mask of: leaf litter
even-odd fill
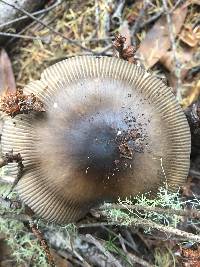
[[[135,23],[140,20],[139,25],[134,29],[136,44],[138,48],[137,56],[142,59],[143,65],[152,71],[157,77],[162,78],[167,76],[169,85],[176,87],[177,82],[176,69],[170,36],[162,1],[149,1],[149,5],[145,6],[145,1],[135,1],[132,3],[125,4],[119,15],[121,18],[121,25],[113,24],[111,18],[117,8],[116,1],[109,0],[107,1],[102,0],[98,1],[93,0],[88,2],[82,1],[64,1],[48,13],[39,17],[43,21],[68,38],[76,40],[91,50],[87,52],[82,51],[80,47],[70,44],[59,35],[52,35],[51,30],[34,21],[28,26],[24,30],[22,34],[38,37],[38,40],[30,40],[22,39],[15,45],[15,39],[6,48],[11,58],[16,80],[16,86],[13,75],[10,60],[3,50],[1,53],[0,58],[3,68],[1,68],[0,80],[1,90],[7,88],[21,88],[31,80],[39,78],[43,69],[63,59],[76,55],[92,54],[94,52],[109,56],[113,56],[112,45],[113,37],[117,31],[126,37],[127,42],[126,46],[131,45],[133,38],[132,34]],[[185,108],[192,104],[200,96],[199,72],[194,70],[198,69],[200,58],[198,16],[197,7],[200,3],[192,1],[181,1],[178,6],[176,1],[167,1],[168,6],[173,24],[173,32],[177,57],[181,68],[180,74],[182,99],[181,104]],[[174,254],[174,247],[178,239],[166,241],[162,234],[158,233],[157,239],[153,240],[152,236],[145,235],[142,231],[138,230],[133,234],[124,230],[117,230],[109,226],[104,226],[112,237],[120,232],[121,239],[112,241],[112,247],[117,248],[117,253],[112,252],[114,256],[124,266],[119,256],[121,252],[125,255],[134,255],[134,262],[131,257],[127,256],[126,261],[130,264],[140,264],[140,257],[142,257],[146,266],[153,266],[147,262],[162,262],[164,254],[166,258],[165,266],[173,266],[177,260]],[[87,250],[82,254],[84,246],[89,245],[79,236],[78,241],[79,245],[73,254],[67,247],[64,253],[59,250],[54,251],[59,260],[64,259],[63,266],[76,263],[85,264],[84,266],[90,266],[87,261],[93,259]],[[91,222],[94,218],[86,218],[88,226],[84,229],[83,224],[81,234],[92,230]],[[192,260],[190,256],[186,255],[184,248],[181,247],[177,249],[178,253],[188,257],[192,265]],[[97,230],[95,234],[96,245],[101,241],[102,236]],[[61,234],[60,239],[65,243],[66,237]],[[155,248],[164,246],[157,254]],[[104,257],[99,251],[95,250],[96,255]],[[141,247],[145,247],[147,253],[141,252]],[[96,264],[94,258],[89,264]],[[58,233],[63,232],[58,227]],[[186,252],[192,251],[192,246]],[[138,241],[135,245],[135,237]],[[134,246],[134,250],[129,249]],[[151,252],[155,250],[155,255]],[[105,231],[103,237],[105,240]],[[160,238],[160,246],[158,240]],[[164,249],[165,245],[168,249]],[[66,264],[66,259],[69,260]]]

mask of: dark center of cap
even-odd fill
[[[136,141],[141,137],[140,134],[136,134],[137,128],[135,121],[131,127],[127,125],[124,113],[99,112],[97,115],[83,117],[72,126],[70,132],[71,132],[72,142],[70,151],[72,152],[74,160],[76,161],[74,165],[79,171],[83,172],[88,176],[99,178],[107,177],[126,172],[132,161],[137,148]]]
[[[117,143],[115,130],[105,125],[101,128],[97,127],[98,128],[91,128],[88,137],[84,146],[87,157],[87,161],[88,167],[94,170],[101,171],[99,170],[109,171],[109,169],[113,168],[115,160],[119,159],[120,155],[119,151],[119,147]]]

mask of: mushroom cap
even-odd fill
[[[14,118],[6,117],[3,128],[2,141],[2,152],[6,153],[12,149],[14,153],[21,153],[24,166],[24,173],[17,186],[21,199],[34,210],[37,215],[51,221],[62,223],[76,221],[87,213],[90,208],[105,201],[113,201],[117,199],[132,196],[146,192],[155,192],[159,186],[166,182],[173,189],[183,185],[187,177],[190,159],[190,130],[184,114],[170,89],[161,81],[150,74],[140,67],[117,58],[85,56],[81,57],[74,57],[60,62],[46,69],[42,74],[40,80],[34,81],[27,85],[24,90],[25,94],[33,93],[44,103],[46,112],[41,114],[33,113],[22,115],[18,115]]]

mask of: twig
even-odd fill
[[[87,242],[91,243],[97,247],[108,259],[110,264],[111,263],[113,264],[111,265],[118,267],[122,267],[121,263],[108,251],[102,243],[91,235],[90,234],[86,234],[85,239]]]
[[[62,3],[62,0],[57,0],[54,4],[44,9],[31,13],[31,15],[40,15],[49,11],[53,9]],[[7,22],[0,24],[0,28],[2,28],[9,25],[19,21],[29,18],[27,17],[29,16],[25,15],[20,17]]]
[[[97,0],[95,0],[95,25],[96,23],[95,31],[95,35],[98,40],[99,23],[100,21],[100,16],[99,1]]]
[[[159,10],[161,11],[155,12],[157,13],[142,23],[140,23],[139,28],[141,29],[148,25],[149,24],[153,23],[155,21],[163,14],[164,10],[164,9]]]
[[[180,4],[181,4],[187,1],[185,0],[176,0],[175,3],[175,4],[170,11],[171,14]]]
[[[39,240],[40,244],[44,251],[48,260],[49,264],[53,267],[55,267],[55,263],[53,257],[51,253],[48,245],[47,242],[42,233],[33,222],[30,221],[30,227],[33,233],[38,240]]]
[[[146,0],[144,2],[144,4],[143,9],[142,7],[137,18],[135,21],[135,22],[131,30],[132,42],[133,45],[136,46],[136,35],[140,28],[140,25],[141,21],[145,14],[147,8],[149,4],[150,3]]]
[[[104,13],[103,22],[105,34],[107,36],[109,35],[111,24],[111,20],[110,18],[111,14],[110,14],[108,6],[106,6],[105,9]],[[108,41],[105,42],[108,44]],[[105,3],[108,4],[108,3],[109,2]]]
[[[12,37],[25,39],[38,40],[44,41],[45,40],[39,37],[32,36],[26,35],[17,34],[2,32],[0,32],[0,36],[3,36]]]
[[[0,0],[2,2],[14,8],[15,9],[20,11],[26,15],[30,18],[36,21],[42,25],[56,35],[60,36],[61,37],[65,40],[74,45],[77,46],[83,50],[91,52],[94,54],[95,54],[95,51],[93,51],[90,49],[82,45],[78,42],[67,37],[61,33],[57,31],[53,28],[36,17],[22,8],[20,8],[15,4],[11,4],[3,0]]]
[[[75,267],[76,265],[78,266],[87,267],[91,267],[91,265],[89,264],[80,256],[83,260],[83,261],[82,263],[81,259],[75,259],[76,256],[74,255],[73,251],[69,251],[68,255],[65,251],[57,250],[56,252],[61,256],[67,260],[76,264]]]
[[[187,118],[192,132],[194,132],[199,129],[200,129],[200,99],[199,99],[190,106],[184,111]]]
[[[70,250],[68,247],[69,252],[73,254],[83,265],[85,267],[91,267],[91,265],[80,255],[77,251],[73,249],[74,250]]]
[[[110,226],[116,226],[116,222],[99,222],[97,223],[84,223],[76,224],[77,228],[86,228],[95,227]]]
[[[128,209],[142,211],[140,210],[147,212],[155,212],[160,214],[171,215],[184,216],[186,217],[199,219],[200,217],[200,211],[199,211],[195,209],[179,210],[173,209],[169,209],[158,207],[154,207],[139,205],[124,205],[116,204],[112,204],[108,206],[103,206],[98,209],[100,210],[117,209]],[[97,209],[96,211],[98,211]]]
[[[107,231],[107,232],[112,234],[114,236],[118,238],[119,238],[118,234],[117,234],[113,231],[108,228],[104,225],[101,227]],[[130,242],[125,239],[124,238],[124,243],[130,248],[133,250],[135,250],[135,248]]]
[[[181,89],[181,66],[180,61],[179,61],[177,56],[176,49],[175,39],[173,31],[173,26],[171,18],[169,9],[168,8],[166,0],[162,0],[163,5],[165,13],[166,13],[167,24],[168,26],[169,36],[172,48],[174,63],[175,70],[174,72],[175,76],[177,79],[177,88],[176,92],[177,100],[180,102],[182,100]]]
[[[144,219],[134,219],[134,220],[131,224],[131,226],[135,227],[136,226],[140,226],[145,228],[149,228],[156,229],[162,232],[166,233],[170,235],[173,235],[182,237],[187,240],[198,242],[200,242],[200,236],[177,229],[173,228],[173,227],[161,225],[151,221]]]
[[[111,19],[112,23],[118,26],[121,24],[122,20],[122,12],[124,8],[125,2],[125,0],[120,0],[119,3],[115,4],[117,5],[117,9],[116,10],[112,16]]]
[[[133,264],[135,263],[139,264],[143,267],[153,267],[155,266],[148,263],[148,262],[142,259],[131,253],[127,253],[127,255],[131,260]]]
[[[200,171],[194,170],[195,169],[190,169],[189,172],[189,176],[190,176],[200,179]]]
[[[139,218],[139,219],[134,218],[134,219],[131,224],[128,225],[122,221],[118,220],[117,222],[106,222],[87,224],[89,225],[85,224],[79,225],[78,228],[94,227],[98,227],[104,225],[113,225],[133,227],[138,227],[147,228],[156,229],[162,232],[166,233],[170,235],[173,235],[181,237],[185,240],[189,240],[197,242],[200,242],[200,236],[177,229],[173,228],[173,227],[161,225],[148,220]]]
[[[91,52],[94,53],[96,55],[103,55],[104,54],[112,48],[113,46],[114,45],[110,44],[108,45],[100,51]]]
[[[153,267],[153,266],[144,260],[131,253],[128,253],[127,251],[125,252],[130,259],[133,263],[138,263],[145,267]],[[120,235],[120,236],[113,231],[104,226],[103,225],[103,229],[104,229],[116,237],[120,240],[121,239],[125,245],[126,244],[130,248],[134,250],[136,249],[125,239]]]

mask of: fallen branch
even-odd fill
[[[42,233],[33,222],[30,221],[29,224],[31,229],[33,233],[40,243],[40,244],[43,249],[45,253],[49,264],[53,267],[55,267],[55,263],[53,257],[51,253],[48,245],[47,242]]]
[[[100,211],[105,210],[115,209],[128,210],[142,211],[149,212],[153,212],[166,215],[171,215],[184,216],[190,218],[194,218],[199,219],[200,217],[200,211],[199,211],[195,209],[180,210],[174,209],[169,209],[158,207],[154,207],[138,205],[129,205],[115,204],[111,204],[108,206],[103,206],[96,210],[94,211],[98,212],[99,209]]]
[[[200,236],[177,229],[172,227],[168,226],[161,225],[145,219],[134,219],[130,226],[134,226],[132,227],[139,226],[145,228],[157,229],[158,230],[164,233],[171,235],[179,236],[184,238],[186,240],[191,241],[200,242]]]
[[[145,219],[135,219],[129,224],[119,220],[115,222],[107,222],[95,223],[85,224],[81,224],[76,227],[80,228],[95,227],[110,225],[118,226],[133,227],[138,227],[145,228],[156,229],[166,234],[172,235],[180,237],[184,240],[199,242],[200,242],[200,236],[177,229],[173,228],[173,227],[161,225]]]

